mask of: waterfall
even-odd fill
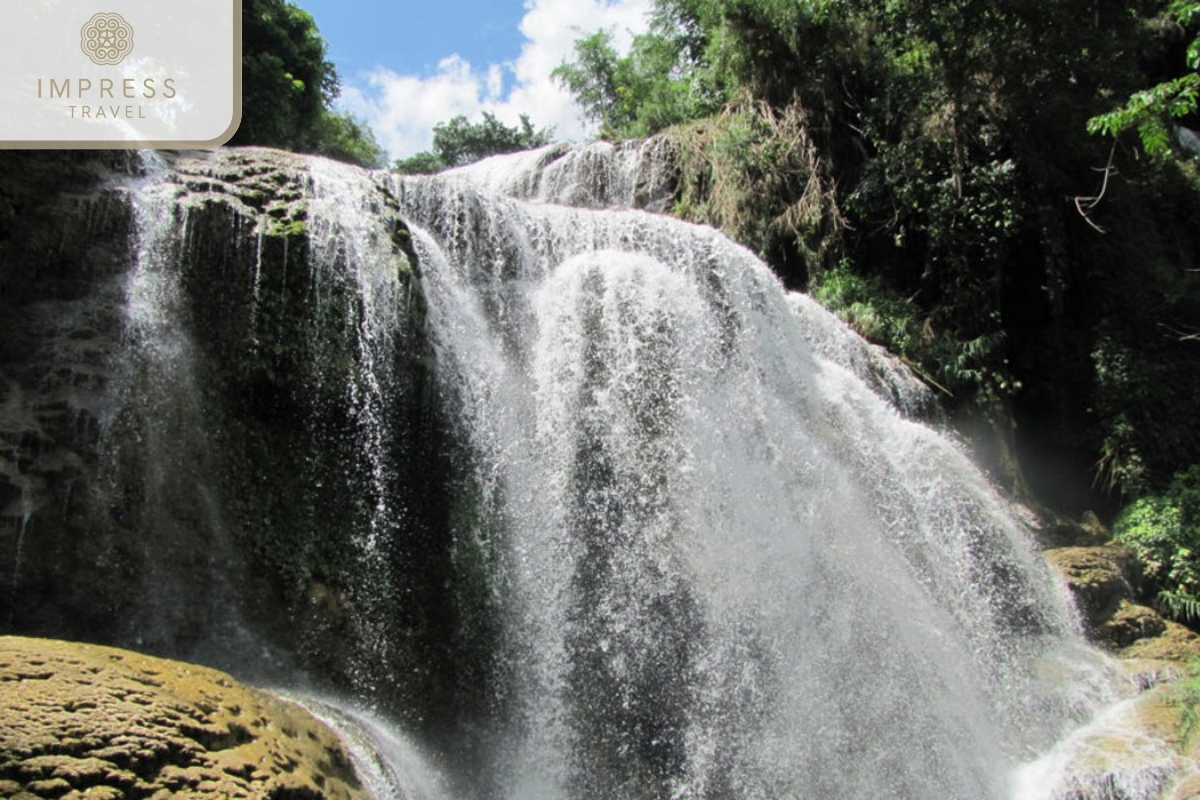
[[[761,261],[714,230],[663,216],[674,180],[664,140],[514,153],[435,176],[398,178],[313,158],[255,149],[164,156],[112,181],[94,207],[108,239],[60,270],[69,291],[22,334],[36,345],[2,381],[0,466],[7,626],[17,631],[95,639],[210,664],[295,691],[353,694],[353,702],[296,698],[342,735],[367,789],[379,797],[656,800],[880,797],[1042,800],[1155,796],[1181,766],[1159,742],[1136,742],[1129,761],[1104,772],[1105,736],[1131,728],[1109,661],[1084,644],[1072,602],[1011,510],[940,424],[932,394],[910,371],[804,295],[788,292]]]
[[[586,149],[570,173],[561,152],[546,150],[493,159],[441,176],[398,180],[404,213],[414,230],[441,384],[476,455],[476,478],[496,526],[480,537],[490,554],[503,629],[501,678],[512,711],[494,745],[497,793],[510,798],[1006,797],[1013,788],[1013,770],[1087,718],[1106,697],[1101,660],[1082,647],[1071,605],[1018,522],[957,445],[913,418],[926,401],[900,368],[860,343],[808,299],[788,295],[763,263],[713,230],[641,211],[597,208],[611,199]]]
[[[302,707],[333,730],[347,747],[359,779],[372,797],[382,800],[393,798],[408,800],[450,800],[451,796],[445,785],[446,781],[441,772],[411,740],[379,716],[342,700],[301,695],[289,690],[279,690],[278,694]]]
[[[101,480],[99,490],[115,526],[144,532],[137,552],[139,604],[123,622],[123,642],[152,651],[166,652],[227,668],[267,669],[279,656],[258,643],[243,620],[239,588],[241,571],[213,475],[216,471],[197,368],[196,346],[189,332],[189,315],[178,262],[189,241],[189,215],[175,203],[175,190],[163,181],[163,161],[151,154],[142,164],[148,173],[131,181],[128,190],[133,212],[132,246],[134,262],[125,279],[119,346],[111,356],[113,378],[100,419]]]
[[[556,144],[500,158],[493,158],[442,173],[442,179],[462,179],[468,184],[487,191],[540,202],[600,209],[639,208],[661,212],[668,209],[677,176],[671,166],[670,149],[673,145],[666,136],[645,140],[614,143],[599,141],[578,147]]]

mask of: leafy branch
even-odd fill
[[[1162,156],[1170,153],[1171,131],[1169,120],[1181,118],[1196,111],[1200,98],[1200,59],[1200,36],[1189,42],[1186,57],[1187,66],[1193,71],[1134,94],[1122,107],[1087,120],[1087,132],[1094,134],[1103,134],[1116,137],[1130,130],[1136,131],[1143,149],[1149,156]],[[1168,12],[1180,25],[1187,26],[1200,17],[1200,2],[1175,1]]]

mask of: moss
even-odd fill
[[[38,797],[57,797],[74,789],[96,797],[99,789],[137,796],[185,792],[190,796],[304,796],[343,800],[363,800],[367,797],[340,742],[329,729],[295,705],[246,687],[221,671],[102,646],[0,636],[0,683],[4,684],[6,701],[0,709],[0,781]]]

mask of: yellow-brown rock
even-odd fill
[[[1122,600],[1130,600],[1134,594],[1129,575],[1133,559],[1129,551],[1118,545],[1093,547],[1062,547],[1045,551],[1045,556],[1064,576],[1091,633],[1097,636],[1101,627],[1117,610]]]
[[[1120,651],[1120,655],[1125,658],[1148,659],[1185,663],[1200,658],[1200,636],[1178,623],[1165,621],[1163,632],[1157,636],[1137,641]]]
[[[18,798],[270,798],[274,800],[356,800],[367,797],[340,742],[326,727],[295,705],[244,686],[219,671],[107,647],[47,640],[0,636],[0,796]]]

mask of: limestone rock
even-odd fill
[[[1126,647],[1142,639],[1157,637],[1166,631],[1166,622],[1154,609],[1122,600],[1114,614],[1100,626],[1100,638],[1118,647]]]
[[[356,800],[367,797],[340,742],[327,728],[296,706],[240,684],[224,673],[203,667],[100,646],[14,637],[0,637],[0,795],[28,798],[271,798],[275,800]]]
[[[1200,635],[1175,622],[1165,621],[1163,631],[1160,635],[1135,642],[1121,651],[1121,655],[1126,658],[1150,659],[1180,663],[1185,663],[1200,657]]]
[[[1130,579],[1133,569],[1133,557],[1125,548],[1115,545],[1095,547],[1062,547],[1046,551],[1045,556],[1063,575],[1091,633],[1099,638],[1103,633],[1105,624],[1121,605],[1122,601],[1130,601],[1134,593],[1133,583]]]
[[[1024,520],[1037,540],[1049,548],[1078,547],[1098,547],[1108,544],[1111,539],[1111,531],[1102,524],[1094,512],[1086,510],[1078,520],[1063,515],[1051,509],[1039,506],[1018,506],[1015,510]]]

